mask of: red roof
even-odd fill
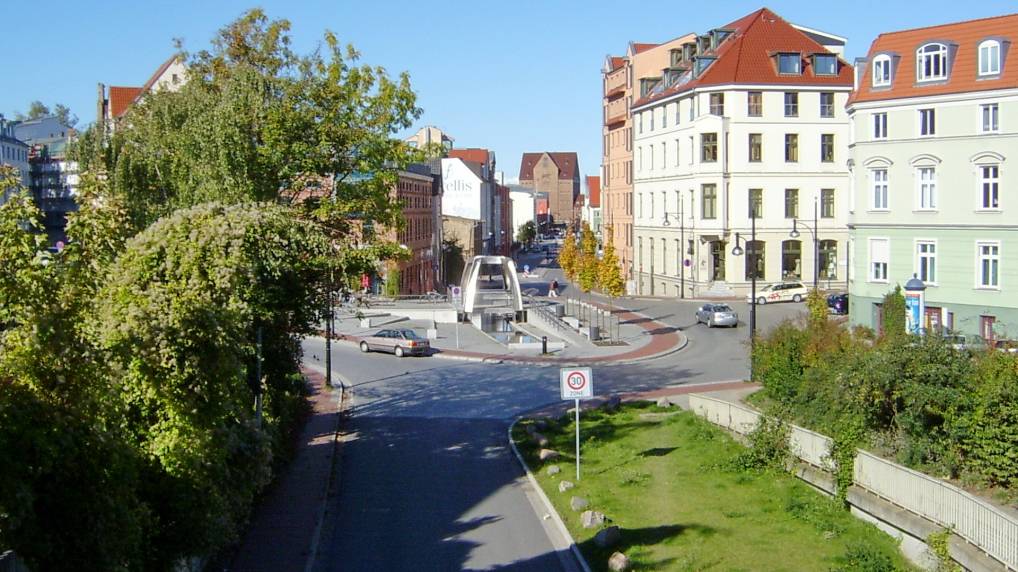
[[[169,58],[158,68],[144,85],[142,88],[142,93],[149,91],[154,85],[159,78],[179,56],[175,54]]]
[[[533,180],[533,168],[543,155],[548,154],[559,169],[559,179],[569,180],[574,178],[577,174],[578,159],[576,152],[538,152],[536,153],[524,153],[521,160],[521,165],[519,173],[519,180]]]
[[[634,53],[638,54],[656,47],[660,44],[652,43],[633,43],[633,47]]]
[[[109,101],[110,113],[115,118],[121,117],[127,110],[139,94],[142,93],[142,88],[134,87],[127,87],[109,86]]]
[[[592,208],[596,208],[600,207],[600,176],[586,176],[586,182],[588,190],[589,200],[589,204]]]
[[[481,164],[488,164],[489,160],[489,152],[487,149],[479,148],[466,148],[462,149],[450,149],[448,152],[448,156],[452,158],[456,158]]]
[[[617,56],[610,56],[611,64],[611,70],[614,71],[620,68],[624,65],[625,61],[625,57]]]
[[[859,86],[850,99],[850,103],[856,102],[993,90],[1018,87],[1018,61],[1009,53],[1006,58],[1001,48],[1001,73],[996,76],[978,77],[978,46],[983,40],[991,38],[1010,42],[1013,47],[1018,39],[1018,14],[1000,16],[882,34],[872,43],[867,58],[868,63],[861,72]],[[916,50],[931,40],[956,45],[957,49],[948,65],[949,73],[947,81],[938,81],[928,85],[919,85],[916,81]],[[874,57],[883,53],[900,58],[895,65],[890,87],[873,87],[871,65]]]
[[[715,49],[702,55],[716,57],[715,61],[697,78],[643,98],[636,102],[633,107],[639,106],[699,87],[736,84],[767,85],[837,86],[850,87],[853,83],[853,67],[839,58],[837,75],[826,76],[814,74],[810,55],[831,53],[816,41],[794,27],[766,7],[720,28],[734,32]],[[777,53],[800,53],[803,58],[801,75],[779,74],[776,59]]]

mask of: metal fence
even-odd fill
[[[954,533],[972,543],[1013,570],[1018,570],[1018,519],[950,484],[876,456],[865,451],[859,450],[854,463],[854,483],[859,486],[897,505],[946,527],[951,527]]]
[[[890,502],[945,527],[951,527],[955,533],[1004,564],[1011,570],[1018,570],[1018,518],[948,483],[884,459],[859,449],[854,462],[854,484],[873,493]],[[716,424],[741,434],[749,433],[757,425],[760,414],[748,407],[696,394],[690,394],[690,407],[695,413]],[[797,457],[812,465],[827,470],[832,469],[829,457],[832,440],[824,435],[793,425],[790,434],[790,448]]]

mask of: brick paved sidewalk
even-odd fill
[[[313,392],[310,398],[313,410],[300,436],[296,455],[285,472],[269,490],[255,511],[249,528],[229,570],[234,571],[269,571],[278,572],[306,570],[318,532],[337,449],[336,439],[341,407],[340,390],[327,388],[323,374],[305,368],[303,372],[309,380]]]

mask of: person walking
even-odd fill
[[[558,297],[558,293],[557,291],[559,286],[557,280],[553,280],[550,286],[549,291],[549,297]]]

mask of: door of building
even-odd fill
[[[711,281],[725,281],[725,242],[718,240],[710,242],[711,266]]]
[[[925,317],[923,326],[927,332],[934,333],[939,333],[943,330],[942,313],[942,309],[938,307],[933,307],[927,306],[925,309]]]
[[[994,340],[994,333],[993,328],[995,321],[995,316],[983,315],[980,318],[980,335],[988,342],[992,343]]]

